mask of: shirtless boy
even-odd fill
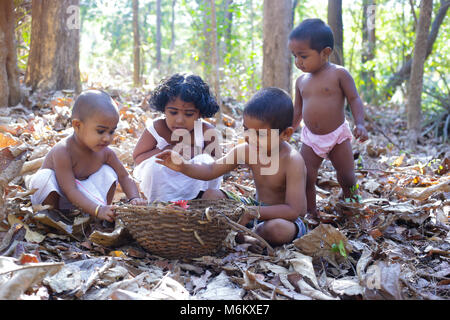
[[[128,198],[134,204],[145,204],[145,200],[141,199],[136,185],[114,152],[108,146],[112,141],[119,119],[118,109],[112,98],[106,92],[95,90],[90,90],[82,93],[76,100],[72,110],[72,124],[74,131],[72,135],[56,144],[47,155],[40,170],[34,175],[30,183],[30,187],[38,190],[30,197],[33,204],[50,204],[56,209],[64,209],[74,206],[100,219],[112,222],[115,218],[114,206],[111,205],[116,187],[117,180]]]
[[[279,88],[265,88],[256,93],[245,106],[243,120],[246,141],[236,146],[223,157],[210,164],[190,164],[174,151],[168,150],[157,155],[158,162],[174,170],[196,179],[209,180],[220,176],[236,168],[239,164],[247,165],[253,174],[256,190],[256,199],[248,212],[241,218],[240,223],[245,226],[256,217],[260,222],[257,226],[255,232],[270,244],[275,246],[288,243],[306,233],[306,228],[301,219],[306,214],[306,202],[305,187],[306,169],[302,156],[289,145],[288,141],[292,134],[293,104],[288,94]],[[226,194],[218,190],[214,198],[226,198]]]

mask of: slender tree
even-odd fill
[[[408,127],[410,134],[410,139],[413,144],[416,144],[421,127],[421,97],[423,86],[424,63],[426,58],[427,50],[426,44],[427,42],[427,37],[431,21],[432,7],[432,0],[421,0],[419,17],[418,21],[415,45],[412,65],[411,70],[410,82],[407,107],[408,113]]]
[[[79,63],[79,31],[80,27],[79,10],[79,0],[32,0],[32,23],[31,42],[25,80],[26,84],[34,90],[51,90],[72,89],[79,93],[81,89]]]
[[[213,79],[215,95],[220,108],[219,112],[216,113],[216,123],[221,125],[222,121],[222,106],[220,92],[220,85],[219,81],[220,77],[219,64],[219,57],[217,41],[216,10],[215,4],[215,0],[210,0],[211,10],[211,24],[212,54],[212,60],[214,72]]]
[[[231,6],[233,5],[233,0],[225,0],[223,5],[224,5],[225,24],[226,28],[224,37],[224,41],[226,49],[226,52],[231,52],[232,48],[231,37],[232,37],[233,17],[233,10],[231,10]]]
[[[139,0],[133,0],[132,7],[133,5],[133,39],[134,37],[133,56],[134,65],[133,74],[133,82],[135,87],[139,87],[141,84],[140,69],[140,46],[139,23]]]
[[[172,8],[171,13],[172,11],[171,22],[171,36],[170,53],[168,59],[169,68],[172,70],[171,68],[173,67],[171,65],[172,61],[172,57],[174,53],[176,37],[175,32],[175,11],[176,1],[178,0],[172,0]]]
[[[17,59],[15,39],[15,22],[14,5],[13,0],[2,0],[0,3],[0,107],[5,107],[9,105],[17,105],[20,101],[20,90],[18,76]]]
[[[330,61],[335,64],[344,65],[343,42],[343,33],[342,10],[342,0],[328,0],[328,24],[331,28],[333,32],[334,36],[334,49],[332,54],[330,57]]]
[[[375,41],[376,43],[375,28],[376,2],[375,0],[363,0],[363,14],[362,37],[363,43],[362,54],[361,59],[363,66],[361,70],[361,77],[364,82],[363,87],[363,92],[365,100],[370,102],[373,98],[375,89],[374,85],[374,81],[372,80],[375,76],[373,69],[367,68],[364,64],[369,61],[373,60],[375,57]]]
[[[292,62],[291,54],[287,46],[289,33],[292,31],[292,0],[264,0],[263,9],[263,60],[262,83],[263,87],[274,86],[284,89],[291,94],[291,82]]]
[[[205,58],[202,62],[203,75],[206,81],[212,84],[214,80],[212,74],[212,70],[211,66],[215,63],[213,62],[214,56],[212,50],[213,44],[212,29],[211,22],[212,24],[211,14],[212,10],[211,9],[211,1],[197,0],[197,2],[202,9],[203,9],[203,13],[202,17],[203,21],[203,34],[204,40],[202,44],[202,53]]]
[[[441,0],[439,9],[434,19],[432,24],[431,29],[428,35],[426,45],[426,57],[427,59],[432,52],[434,43],[437,38],[439,30],[446,16],[446,14],[450,6],[450,0]],[[395,93],[395,89],[402,84],[405,80],[409,79],[411,71],[412,63],[412,59],[409,59],[400,67],[398,71],[391,76],[384,90],[386,92],[386,96],[389,98]]]
[[[156,68],[160,71],[162,59],[161,54],[161,45],[162,41],[161,28],[161,0],[157,0],[156,3]]]

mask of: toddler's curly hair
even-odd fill
[[[200,112],[200,117],[205,118],[212,117],[219,110],[219,106],[211,92],[209,86],[202,80],[200,76],[184,73],[176,73],[169,77],[162,80],[158,86],[152,92],[148,100],[150,107],[160,112],[164,112],[167,103],[179,97],[182,101],[193,103]]]

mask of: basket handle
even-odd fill
[[[270,256],[274,256],[274,250],[267,241],[266,242],[263,238],[247,228],[235,222],[230,219],[225,215],[223,213],[219,212],[226,220],[225,220],[229,225],[235,229],[237,229],[246,233],[262,242],[264,246],[268,249],[268,253]]]

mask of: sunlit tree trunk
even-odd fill
[[[135,87],[139,87],[141,85],[140,68],[140,46],[139,23],[139,0],[133,0],[133,35],[134,39],[133,54],[134,65],[133,76],[133,82]]]
[[[375,25],[376,9],[375,0],[363,0],[363,16],[362,37],[363,39],[362,56],[361,58],[363,66],[361,70],[361,77],[364,82],[362,92],[364,96],[365,100],[370,102],[373,99],[375,87],[373,80],[374,74],[373,68],[369,68],[363,64],[374,59],[375,57],[375,43],[376,39],[375,34]]]
[[[214,90],[216,97],[218,103],[220,108],[219,112],[217,112],[215,118],[218,125],[222,123],[222,106],[220,92],[220,85],[219,58],[217,40],[217,30],[215,0],[211,0],[211,24],[212,52],[213,74],[214,72],[213,78]]]
[[[288,36],[292,29],[292,0],[264,0],[263,17],[263,59],[262,82],[263,87],[273,86],[281,88],[291,94],[291,69],[292,71],[291,54],[287,46],[288,40]]]
[[[156,68],[160,71],[162,59],[161,56],[161,45],[162,41],[161,30],[161,0],[157,0],[156,3]]]
[[[225,24],[226,28],[225,32],[224,39],[226,50],[223,51],[226,52],[231,52],[232,48],[231,38],[232,34],[233,18],[233,11],[229,9],[233,5],[233,0],[225,0],[224,3]]]
[[[174,55],[175,43],[176,38],[175,33],[175,9],[176,1],[178,0],[172,0],[172,8],[171,27],[171,36],[170,53],[168,59],[169,68],[172,68],[171,64],[172,62],[172,56]]]
[[[253,72],[253,76],[251,78],[251,85],[252,91],[255,91],[256,86],[255,75],[256,70],[255,65],[255,60],[254,56],[255,48],[255,40],[253,36],[254,32],[254,16],[255,16],[253,0],[250,0],[250,11],[251,9],[250,21],[251,27],[250,25],[251,39],[251,67]]]
[[[9,105],[17,105],[20,101],[20,90],[18,76],[17,59],[15,37],[15,16],[13,8],[14,5],[13,0],[2,0],[0,3],[0,107],[5,107]]]
[[[203,34],[204,38],[202,52],[204,59],[202,62],[203,75],[205,80],[210,83],[213,83],[213,76],[211,75],[212,71],[211,67],[213,63],[212,45],[213,46],[211,19],[211,1],[197,0],[199,4],[203,9]]]
[[[408,129],[410,133],[410,139],[412,143],[416,143],[421,129],[421,97],[423,86],[423,82],[424,64],[427,52],[427,37],[431,21],[432,7],[432,0],[421,0],[420,10],[413,59],[411,70],[410,82],[407,107],[408,113]]]
[[[334,49],[332,54],[330,57],[330,61],[335,64],[344,65],[343,44],[343,33],[342,10],[342,0],[328,0],[328,24],[331,28],[333,32],[334,38]]]
[[[81,91],[79,64],[79,31],[80,27],[79,12],[79,0],[32,0],[32,23],[31,42],[26,74],[26,84],[34,90],[52,90],[71,89],[77,92]]]
[[[430,31],[428,35],[426,47],[427,48],[426,55],[427,59],[431,53],[440,28],[446,16],[446,14],[450,6],[450,0],[441,0],[439,9],[435,17]],[[410,77],[412,62],[412,58],[405,63],[401,67],[396,73],[391,76],[385,88],[386,95],[388,99],[394,94],[397,87]]]

